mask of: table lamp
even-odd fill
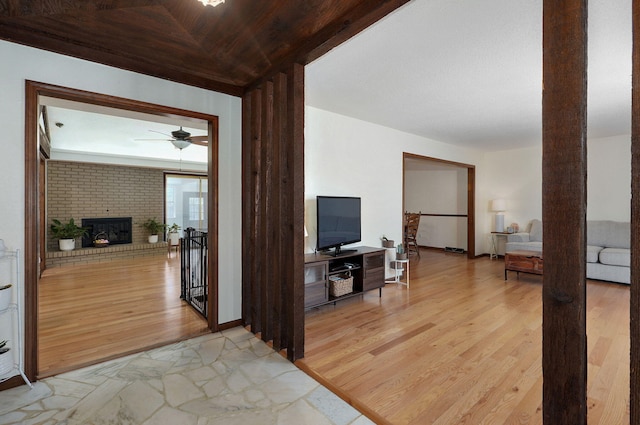
[[[504,232],[504,215],[503,213],[506,209],[506,201],[503,199],[494,199],[491,203],[491,211],[496,212],[495,219],[495,232]]]

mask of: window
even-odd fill
[[[202,231],[207,231],[207,193],[208,183],[207,176],[170,174],[165,174],[165,210],[166,222],[169,226],[174,223],[178,224],[182,230],[190,227]]]

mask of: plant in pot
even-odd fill
[[[75,239],[84,235],[87,234],[87,230],[80,226],[76,225],[73,218],[70,218],[69,221],[64,223],[57,219],[53,219],[50,229],[54,237],[59,238],[59,246],[60,250],[65,251],[73,250],[75,247]]]
[[[179,233],[180,227],[178,224],[174,223],[172,225],[168,227],[168,235],[169,243],[172,247],[179,244]]]
[[[398,244],[397,246],[396,253],[396,260],[406,260],[407,258],[407,254],[404,249],[404,247],[402,244]]]
[[[157,221],[155,217],[152,219],[148,219],[143,223],[143,227],[146,229],[149,234],[148,239],[149,243],[157,243],[159,234],[164,232],[166,225]]]
[[[383,235],[381,239],[382,241],[382,246],[385,248],[394,248],[395,246],[394,241],[389,239],[384,235]]]
[[[10,352],[10,348],[6,346],[8,342],[7,340],[2,340],[4,341],[0,341],[0,376],[1,376],[9,372],[13,367],[13,358]]]
[[[8,284],[0,286],[0,312],[6,310],[11,302],[12,296],[11,290],[12,286],[12,284]]]

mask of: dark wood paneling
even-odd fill
[[[255,239],[253,236],[253,211],[245,205],[248,199],[253,199],[253,193],[254,187],[253,176],[252,157],[251,153],[252,147],[253,110],[252,105],[252,99],[255,94],[254,92],[248,92],[243,96],[242,103],[242,190],[243,197],[242,212],[242,319],[244,326],[251,326],[252,283],[252,274],[253,268],[251,262],[243,260],[252,257],[252,246]]]
[[[289,360],[294,361],[304,357],[304,110],[304,66],[294,63],[287,72],[288,81],[287,142],[287,173],[284,188],[289,197],[290,225],[285,228],[286,233],[283,239],[286,245],[290,247],[291,271],[285,283],[287,296],[286,302],[292,310],[288,325],[289,348],[287,355]]]
[[[631,189],[632,193],[631,206],[631,236],[631,263],[630,312],[630,344],[631,348],[630,369],[630,423],[634,425],[640,424],[640,239],[637,235],[640,235],[640,2],[634,1],[632,6],[633,20],[633,49],[632,82],[632,139],[631,150],[632,156]]]
[[[287,75],[280,73],[274,77],[273,88],[273,102],[274,106],[273,121],[273,149],[274,173],[271,186],[273,192],[272,207],[275,211],[283,211],[286,204],[282,201],[288,197],[283,191],[283,172],[285,160],[283,158],[286,151],[287,99]],[[278,284],[273,286],[273,301],[271,307],[274,324],[273,329],[273,347],[277,351],[287,346],[287,338],[286,331],[287,315],[284,309],[286,304],[284,298],[285,293],[282,286]],[[273,233],[272,252],[282,258],[286,258],[290,255],[287,245],[283,243],[282,230],[284,221],[279,213],[272,218],[273,226]],[[272,281],[280,281],[287,266],[284,262],[273,262]]]
[[[543,8],[543,197],[544,247],[543,310],[543,419],[545,424],[562,425],[587,424],[586,396],[587,370],[586,343],[586,183],[587,170],[586,143],[587,127],[586,123],[587,87],[586,73],[587,57],[587,0],[569,0],[561,2],[545,0]]]
[[[260,307],[262,328],[260,337],[265,341],[271,341],[273,337],[272,307],[274,300],[274,286],[278,285],[273,280],[272,270],[274,269],[273,265],[276,261],[272,261],[275,245],[274,236],[276,216],[272,205],[273,193],[272,183],[274,178],[273,143],[272,137],[273,129],[273,83],[269,81],[264,84],[261,91],[262,113],[260,160],[261,166],[260,184],[262,199],[260,205],[262,221],[260,231],[261,248],[259,254],[261,258],[260,262],[262,266],[260,278],[261,294]]]
[[[277,74],[274,79],[247,93],[242,100],[245,119],[250,117],[251,124],[246,124],[242,151],[251,158],[244,158],[244,165],[251,167],[251,173],[243,172],[246,184],[253,187],[244,187],[243,216],[248,223],[245,228],[250,234],[244,250],[243,267],[244,288],[251,291],[249,300],[244,300],[243,322],[265,341],[272,341],[275,350],[286,349],[288,359],[295,360],[304,355],[304,126],[304,66],[295,64],[285,73]]]
[[[262,166],[260,155],[262,142],[260,133],[262,116],[261,99],[261,90],[257,89],[252,92],[251,101],[251,137],[249,141],[250,148],[246,151],[251,155],[252,179],[248,198],[243,198],[243,205],[247,204],[251,211],[250,219],[251,229],[249,255],[242,260],[251,262],[250,284],[251,288],[250,317],[251,330],[255,333],[259,333],[262,329],[261,316],[262,296],[261,292],[262,286],[260,281],[262,265],[261,246],[262,242],[261,237],[261,227],[263,223],[261,215],[262,189],[261,184]]]
[[[153,76],[238,96],[250,85],[270,78],[291,63],[301,61],[306,64],[351,37],[409,0],[273,0],[267,1],[233,0],[216,7],[206,7],[195,0],[138,0],[125,2],[117,0],[92,1],[78,0],[53,1],[49,0],[0,0],[0,38]]]

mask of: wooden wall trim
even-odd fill
[[[631,154],[632,158],[631,183],[631,235],[635,236],[631,238],[631,274],[630,299],[630,423],[634,425],[640,424],[640,253],[640,238],[636,237],[640,234],[640,2],[632,1],[633,37],[632,70],[632,127]]]
[[[543,423],[557,425],[578,425],[587,423],[586,393],[587,375],[586,336],[586,187],[587,165],[586,147],[587,65],[587,0],[567,0],[562,2],[544,0],[543,7],[543,183],[542,216],[544,225],[543,233],[545,259],[543,284]]]
[[[404,200],[405,186],[405,174],[404,163],[406,159],[413,159],[431,161],[467,169],[467,214],[465,215],[467,218],[467,258],[472,259],[476,258],[475,249],[475,205],[476,207],[475,199],[476,195],[475,188],[476,174],[474,165],[468,164],[432,157],[403,152],[403,176],[402,180],[403,208],[402,210],[404,214],[405,198]]]
[[[205,120],[209,122],[210,146],[208,151],[209,178],[215,177],[210,184],[209,199],[209,258],[208,269],[209,291],[209,328],[215,332],[218,325],[218,259],[217,210],[218,200],[217,196],[218,156],[218,117],[212,115],[107,95],[32,81],[26,81],[25,88],[25,238],[24,270],[25,290],[25,373],[30,380],[35,381],[37,374],[38,337],[37,333],[38,315],[38,234],[40,226],[38,191],[39,164],[38,129],[38,100],[41,95],[121,109],[144,112],[161,116],[180,117],[184,119]]]
[[[272,341],[275,350],[285,349],[289,359],[294,361],[304,356],[304,126],[304,66],[294,65],[285,73],[279,73],[273,79],[246,93],[243,100],[243,224],[243,323],[264,341]]]

